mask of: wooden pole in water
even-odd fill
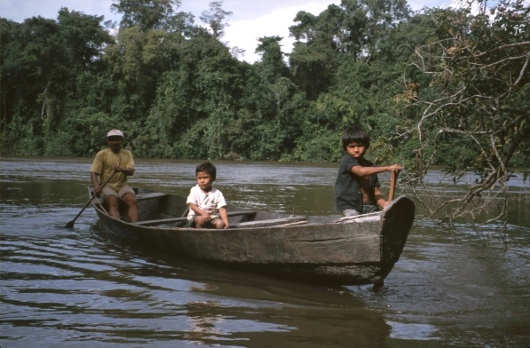
[[[388,198],[388,202],[390,202],[393,200],[394,196],[395,188],[397,180],[398,174],[398,172],[394,170],[391,173],[391,178],[390,189]]]
[[[390,189],[388,197],[388,203],[389,203],[394,199],[394,195],[398,174],[398,172],[394,170],[391,171]],[[380,281],[374,283],[373,287],[374,291],[379,291],[384,285],[384,280],[380,280]]]

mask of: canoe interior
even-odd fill
[[[186,217],[189,209],[185,197],[166,194],[139,187],[132,187],[137,196],[139,216],[139,224],[143,226],[152,226],[169,228],[174,227],[189,227]],[[269,212],[254,211],[250,209],[241,209],[229,206],[227,209],[229,217],[230,226],[235,228],[242,227],[263,227],[275,225],[295,224],[304,223],[318,223],[327,221],[331,221],[341,216],[311,216],[293,215]],[[120,209],[121,220],[129,222],[126,205],[120,202],[119,211]],[[103,202],[100,199],[97,203],[97,208],[101,208]],[[93,190],[90,186],[88,190]]]

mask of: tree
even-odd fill
[[[141,31],[155,30],[176,31],[182,31],[192,24],[192,14],[180,12],[175,14],[175,10],[181,6],[181,0],[112,0],[116,2],[111,5],[111,11],[124,14],[120,23],[120,29],[126,29],[135,26],[139,26]]]
[[[294,19],[297,24],[289,28],[291,36],[295,38],[294,48],[289,58],[290,65],[293,77],[293,82],[306,92],[306,97],[310,100],[316,100],[321,92],[326,92],[331,82],[331,78],[336,68],[337,56],[337,45],[340,27],[342,12],[336,5],[330,5],[327,10],[322,13],[318,17],[304,11],[299,11]]]
[[[224,29],[229,25],[224,22],[225,18],[233,14],[233,12],[223,10],[222,7],[223,1],[215,1],[210,3],[210,9],[202,12],[200,19],[205,23],[209,25],[212,31],[212,35],[214,39],[218,39],[224,35]]]
[[[342,50],[351,54],[356,59],[364,58],[369,59],[377,54],[381,39],[389,29],[394,28],[401,22],[407,21],[410,16],[410,8],[405,0],[342,0],[341,5],[344,11],[343,28],[344,36],[342,40]]]
[[[258,69],[261,71],[261,75],[265,82],[273,82],[278,78],[284,76],[288,76],[289,72],[283,58],[283,54],[281,51],[281,47],[280,43],[283,38],[277,36],[272,37],[265,37],[257,39],[260,43],[255,52],[261,55],[261,61],[258,65]]]
[[[340,7],[336,5],[331,5],[324,11],[317,16],[303,11],[298,12],[294,20],[297,24],[290,27],[290,33],[296,40],[294,49],[290,57],[290,64],[294,78],[294,82],[306,91],[308,99],[316,100],[320,93],[329,91],[329,87],[334,83],[333,78],[341,61],[339,57],[357,62],[361,60],[374,61],[383,47],[389,31],[398,27],[400,23],[408,21],[410,17],[410,10],[405,0],[342,0]]]
[[[445,156],[453,156],[447,170],[456,182],[467,172],[471,170],[478,176],[477,181],[469,186],[465,195],[436,204],[430,204],[417,196],[428,208],[432,216],[444,213],[443,220],[451,222],[466,214],[474,218],[503,198],[499,215],[486,220],[506,219],[508,200],[507,184],[514,170],[521,170],[527,177],[530,160],[530,76],[529,72],[530,54],[530,5],[519,0],[502,0],[489,10],[480,2],[470,1],[470,7],[453,10],[436,10],[431,12],[432,19],[437,23],[437,41],[416,49],[417,61],[409,66],[433,77],[431,85],[423,88],[412,81],[407,82],[408,89],[397,98],[405,100],[409,107],[418,111],[417,116],[400,136],[416,143],[419,162],[413,165],[404,178],[413,187],[420,184],[421,178],[431,166]],[[450,149],[458,144],[457,152]],[[443,153],[447,149],[452,152]]]
[[[4,145],[12,139],[26,139],[15,146],[25,147],[26,153],[41,154],[54,151],[47,146],[57,139],[57,132],[67,115],[66,102],[75,90],[77,77],[82,74],[95,73],[101,64],[101,56],[104,46],[113,43],[113,38],[100,26],[104,16],[91,16],[61,7],[57,21],[40,17],[32,17],[19,24],[2,20],[3,28],[9,32],[2,32],[2,95],[8,96],[3,104],[2,132],[6,128],[12,131],[1,138]]]
[[[231,56],[227,47],[207,35],[182,42],[173,52],[174,66],[163,73],[158,83],[155,100],[149,111],[146,123],[145,135],[138,142],[142,154],[149,157],[180,158],[221,158],[232,151],[232,143],[226,140],[231,136],[232,125],[238,108],[238,103],[244,84],[242,79],[247,63],[240,62]],[[232,136],[241,137],[241,131]]]

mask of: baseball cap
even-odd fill
[[[119,130],[115,129],[113,129],[107,133],[107,138],[113,136],[119,136],[123,138],[124,138],[124,134]]]

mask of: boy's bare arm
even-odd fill
[[[227,211],[225,207],[221,207],[218,209],[221,220],[223,221],[225,225],[225,229],[229,227],[228,217],[227,215]]]
[[[374,198],[376,202],[380,207],[384,208],[388,205],[388,201],[386,201],[383,195],[380,191],[378,187],[375,187],[374,192]]]
[[[371,176],[372,175],[377,174],[388,171],[399,171],[403,168],[397,164],[393,164],[395,165],[376,167],[365,167],[358,165],[356,165],[351,168],[351,172],[352,172],[358,176],[363,177]]]
[[[192,203],[189,203],[190,209],[192,209],[197,215],[202,217],[206,223],[207,222],[211,220],[210,215],[205,211],[199,208],[196,204]]]

